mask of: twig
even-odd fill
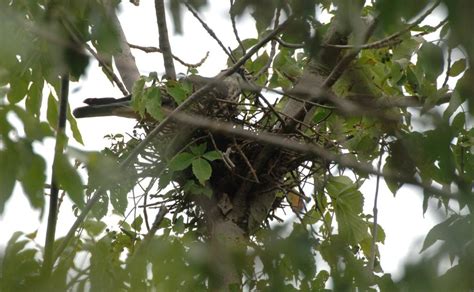
[[[267,71],[270,67],[272,63],[276,53],[276,43],[275,39],[279,39],[276,35],[275,37],[271,42],[271,47],[268,61],[267,62],[255,75],[255,77],[253,77],[253,80],[256,80]],[[274,28],[278,27],[279,24],[279,20],[281,12],[281,8],[278,8],[275,15]],[[268,82],[268,77],[265,82],[265,86]]]
[[[155,7],[159,36],[159,45],[162,51],[163,59],[164,60],[165,72],[168,78],[172,80],[176,80],[176,74],[173,61],[173,57],[171,47],[169,40],[165,13],[164,0],[155,0]]]
[[[134,286],[138,283],[143,279],[138,279],[135,273],[138,269],[146,270],[146,265],[145,252],[151,241],[156,233],[168,210],[165,205],[162,205],[149,232],[147,233],[143,239],[137,246],[134,253],[130,256],[127,264],[127,268],[132,272],[131,283],[131,290],[136,290],[139,288]]]
[[[369,261],[369,269],[372,274],[374,268],[376,252],[376,243],[378,232],[378,210],[377,206],[379,191],[380,179],[381,175],[377,173],[376,183],[376,187],[374,200],[373,211],[373,225],[372,234],[371,251]],[[379,159],[377,167],[377,171],[380,173],[381,171],[381,167],[385,144],[382,139],[380,145],[381,147],[380,152]]]
[[[172,55],[173,58],[184,66],[188,67],[189,68],[196,68],[201,66],[207,59],[209,55],[209,52],[206,52],[206,54],[199,62],[195,64],[187,63],[178,57],[174,55]],[[131,48],[138,49],[144,52],[149,53],[155,53],[153,52],[163,53],[162,49],[155,47],[150,46],[146,47],[132,44],[128,43]]]
[[[149,242],[153,237],[156,233],[167,212],[168,212],[168,209],[163,205],[156,216],[154,221],[150,230],[145,236],[142,242],[138,248],[136,249],[137,254],[142,250],[144,250],[149,243]]]
[[[243,57],[227,70],[219,74],[208,84],[204,86],[192,94],[158,125],[131,151],[126,159],[122,163],[123,166],[127,167],[132,160],[144,149],[149,142],[153,140],[158,133],[169,123],[175,113],[178,113],[188,108],[198,100],[203,95],[213,88],[226,77],[230,76],[234,73],[254,54],[263,46],[286,27],[289,20],[287,20],[271,32],[247,52]]]
[[[452,55],[452,49],[450,46],[448,49],[447,56],[448,54],[447,61],[447,66],[446,75],[444,81],[442,85],[442,87],[445,87],[447,84],[449,80],[449,76],[451,69]]]
[[[334,67],[330,73],[325,79],[321,85],[321,88],[312,96],[308,100],[313,102],[317,102],[327,93],[329,88],[334,84],[343,73],[347,67],[356,57],[359,53],[361,49],[356,47],[346,54]],[[376,18],[370,25],[367,29],[363,37],[364,41],[367,41],[373,32],[378,22]],[[306,113],[306,107],[302,106],[293,116],[296,120],[302,119]],[[282,132],[290,132],[294,130],[297,124],[293,121],[290,121],[285,128],[281,128]],[[297,89],[300,90],[300,88]]]
[[[107,73],[112,79],[119,89],[125,96],[129,95],[129,93],[123,84],[118,77],[108,65],[102,59],[88,44],[84,42],[85,47],[94,57],[104,69]]]
[[[281,46],[293,49],[300,49],[304,47],[304,44],[292,43],[287,42],[282,40],[281,38],[277,37],[274,38]],[[326,46],[330,47],[328,46],[334,47],[330,45],[326,45]]]
[[[244,55],[246,54],[246,50],[239,36],[238,31],[236,26],[235,15],[233,12],[234,0],[230,0],[230,6],[229,13],[231,21],[234,34],[235,37],[242,51],[243,56]]]
[[[88,201],[86,205],[82,210],[82,211],[73,224],[59,246],[54,250],[53,263],[58,258],[67,246],[74,235],[76,231],[85,219],[87,215],[103,194],[104,190],[100,188],[94,194]]]
[[[69,83],[69,78],[67,74],[63,74],[61,78],[61,90],[60,94],[57,132],[55,146],[55,152],[52,170],[50,197],[49,207],[48,222],[46,234],[44,258],[41,272],[42,278],[46,280],[50,277],[54,261],[53,255],[58,211],[58,199],[59,187],[57,181],[56,182],[58,160],[63,153],[66,142],[65,129],[68,105]]]
[[[283,119],[279,113],[269,101],[260,93],[258,93],[258,97],[265,103],[270,110],[282,124],[282,125],[286,125],[286,123],[284,119]]]
[[[147,137],[138,144],[119,165],[120,169],[126,169],[132,160],[139,155],[146,146],[169,122],[176,114],[192,105],[199,97],[213,88],[216,84],[237,71],[247,60],[276,35],[282,31],[287,25],[289,20],[287,20],[271,32],[247,52],[239,61],[226,71],[221,73],[216,77],[216,81],[206,85],[194,93],[179,106],[148,134]],[[99,188],[93,196],[89,200],[86,205],[69,230],[67,234],[55,252],[54,256],[54,260],[56,260],[69,243],[77,229],[82,223],[92,208],[100,198],[104,191],[102,188]]]
[[[201,24],[206,31],[218,44],[228,57],[232,60],[234,60],[234,58],[226,48],[211,28],[203,21],[195,10],[186,2],[184,2],[184,4],[187,8],[193,15]]]
[[[255,183],[260,183],[258,176],[255,170],[245,154],[241,149],[236,141],[235,137],[233,140],[234,144],[235,147],[245,162],[249,169],[255,181]]]
[[[436,7],[438,7],[442,0],[437,0],[430,9],[429,9],[422,15],[413,23],[404,29],[378,41],[358,46],[356,45],[343,45],[323,44],[322,47],[329,47],[345,49],[355,49],[360,50],[365,49],[380,48],[386,46],[386,44],[391,44],[401,41],[397,39],[405,33],[408,32],[423,21],[423,20],[433,12]]]
[[[97,52],[94,51],[90,45],[88,45],[84,38],[76,28],[65,18],[62,23],[66,29],[76,42],[83,44],[87,51],[99,62],[100,66],[104,69],[106,73],[113,81],[124,95],[128,95],[129,93],[123,84],[118,77],[103,59],[99,56]]]
[[[412,184],[421,187],[430,192],[441,197],[452,199],[458,199],[459,195],[444,191],[434,187],[413,177],[400,175],[396,173],[388,171],[380,172],[373,168],[370,164],[358,161],[348,156],[334,153],[321,146],[314,144],[296,142],[288,139],[284,139],[278,134],[271,133],[267,131],[263,131],[255,132],[246,130],[231,123],[219,121],[192,114],[179,112],[165,112],[170,118],[173,113],[172,119],[175,121],[216,132],[228,134],[250,139],[257,142],[287,149],[302,153],[310,154],[328,161],[332,161],[336,163],[341,167],[350,168],[369,174],[378,175],[405,183]]]
[[[149,192],[155,183],[156,181],[156,177],[153,177],[146,190],[144,190],[144,192],[143,196],[144,200],[143,205],[147,206],[147,197]],[[146,227],[148,232],[150,231],[150,226],[148,217],[147,208],[144,208],[143,211],[144,219]]]
[[[429,32],[427,31],[423,31],[419,33],[414,35],[416,37],[426,35],[428,34],[436,31],[442,26],[448,22],[448,17],[446,17],[446,18],[439,23],[439,24],[434,27],[433,26],[433,31]]]

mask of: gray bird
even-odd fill
[[[191,111],[200,114],[204,114],[207,116],[212,116],[217,113],[215,111],[235,111],[237,102],[240,96],[241,86],[243,79],[239,74],[235,73],[217,84],[201,99],[192,107]],[[105,116],[116,116],[140,120],[144,119],[131,107],[132,94],[121,98],[89,98],[84,100],[85,106],[77,108],[73,111],[73,115],[77,118],[104,117]],[[193,92],[213,81],[213,78],[209,78],[196,75],[192,75],[179,80],[179,82],[189,82],[193,87]],[[162,106],[171,110],[176,107],[176,103],[170,96],[161,95]],[[230,101],[231,103],[218,102],[220,101]],[[226,116],[226,113],[221,113],[220,116]],[[147,120],[152,117],[146,117]]]

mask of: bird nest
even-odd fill
[[[156,136],[140,154],[134,165],[131,184],[140,185],[145,208],[155,208],[165,205],[174,213],[185,212],[192,218],[199,218],[202,214],[196,204],[195,196],[204,196],[216,202],[224,215],[232,210],[235,198],[245,192],[245,202],[247,213],[251,212],[252,204],[257,204],[254,199],[262,194],[270,194],[263,211],[266,216],[255,221],[265,222],[276,217],[275,210],[290,206],[295,210],[302,211],[301,204],[305,197],[302,191],[296,191],[301,184],[301,180],[308,180],[309,174],[302,166],[309,158],[307,154],[282,147],[277,147],[244,134],[251,133],[256,137],[263,132],[269,134],[278,132],[276,110],[257,102],[258,98],[253,94],[243,94],[233,101],[218,98],[208,99],[204,108],[200,106],[203,115],[199,115],[199,111],[189,111],[184,114],[189,115],[197,122],[201,120],[215,124],[209,128],[191,123],[174,120],[167,126],[166,130]],[[119,157],[130,151],[148,135],[159,123],[148,119],[137,123],[127,147],[123,148],[121,153],[116,153]],[[308,138],[301,134],[281,135],[280,139],[295,142],[305,142]],[[295,193],[299,196],[295,206],[287,196]],[[177,157],[181,159],[187,155],[189,161],[176,161]],[[210,166],[210,175],[206,177],[208,169],[198,170]],[[234,128],[233,132],[226,131],[230,126]],[[216,124],[227,126],[220,129]],[[201,161],[200,167],[195,161]],[[247,221],[239,224],[249,224]]]

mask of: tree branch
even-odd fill
[[[177,112],[165,112],[170,118],[173,113],[172,119],[178,122],[209,130],[213,132],[222,133],[231,136],[237,136],[275,147],[283,148],[302,153],[309,154],[319,157],[327,161],[331,161],[336,163],[341,167],[348,168],[369,174],[376,175],[421,187],[437,196],[449,199],[459,199],[459,195],[455,193],[443,191],[428,184],[420,181],[413,177],[400,175],[396,173],[388,171],[381,172],[373,168],[371,164],[358,161],[345,155],[334,153],[317,144],[302,143],[287,139],[278,134],[271,133],[267,131],[261,131],[257,132],[246,130],[231,123],[218,121],[201,116],[187,113]]]
[[[178,57],[174,55],[172,55],[173,58],[184,66],[185,66],[189,68],[196,68],[201,66],[207,59],[209,55],[208,51],[205,56],[197,63],[193,64],[187,63]],[[146,47],[132,44],[128,43],[131,48],[138,49],[144,52],[149,53],[157,52],[159,53],[163,53],[163,50],[157,47],[149,47],[151,46]]]
[[[56,140],[51,182],[50,196],[48,220],[46,235],[44,258],[41,273],[43,279],[47,281],[50,277],[54,262],[54,256],[53,258],[55,235],[57,222],[58,204],[58,199],[59,187],[56,180],[58,160],[63,153],[66,142],[65,129],[68,105],[69,83],[69,78],[67,74],[64,74],[61,78],[61,90],[60,94],[58,120]]]
[[[376,187],[374,199],[373,212],[373,220],[372,237],[370,257],[368,266],[371,273],[373,273],[375,263],[376,251],[377,246],[376,245],[377,238],[378,232],[378,209],[377,207],[379,191],[380,179],[381,175],[377,174],[376,179]],[[380,148],[379,160],[377,166],[377,171],[381,173],[381,168],[382,160],[384,152],[385,143],[381,139]]]
[[[389,36],[383,39],[370,43],[358,46],[356,45],[348,45],[326,44],[321,45],[324,47],[328,47],[346,49],[356,49],[360,50],[365,49],[375,49],[384,47],[387,45],[392,45],[401,41],[397,39],[399,38],[405,33],[409,32],[412,29],[419,24],[437,8],[441,2],[441,0],[437,0],[430,9],[429,9],[422,15],[413,23],[408,26],[404,29]]]
[[[113,55],[114,61],[123,82],[128,91],[131,92],[135,81],[139,79],[140,75],[136,64],[135,59],[132,54],[121,25],[119,20],[110,3],[108,13],[111,21],[118,34],[120,42],[120,52]]]
[[[141,153],[148,143],[154,139],[157,134],[161,132],[170,121],[175,113],[181,112],[188,108],[198,100],[202,96],[213,88],[226,77],[230,76],[234,73],[254,54],[287,26],[289,20],[287,20],[271,32],[248,51],[246,55],[245,55],[230,68],[225,71],[220,73],[214,78],[212,82],[204,86],[192,94],[169,115],[150,132],[129,154],[127,158],[122,163],[126,168],[130,163],[131,161]]]
[[[186,2],[184,2],[184,4],[187,8],[193,15],[201,24],[206,31],[218,44],[227,56],[233,61],[235,61],[234,57],[232,56],[211,28],[203,21],[195,10]]]
[[[119,168],[126,169],[135,158],[143,151],[150,141],[154,139],[157,134],[172,120],[173,116],[191,106],[201,96],[213,88],[226,77],[234,73],[252,56],[262,47],[271,40],[287,26],[290,19],[288,19],[262,39],[253,47],[238,61],[229,69],[217,75],[213,82],[206,85],[191,95],[179,106],[172,112],[158,125],[148,134],[146,138],[137,145],[120,164]],[[71,227],[61,244],[56,250],[55,252],[54,261],[59,256],[69,243],[77,229],[84,220],[87,215],[103,193],[103,189],[99,189],[89,200],[81,213]]]
[[[176,80],[176,75],[171,47],[169,39],[168,34],[165,9],[163,0],[155,0],[155,7],[159,36],[159,45],[162,51],[163,55],[163,59],[165,68],[165,72],[168,78],[172,80]]]

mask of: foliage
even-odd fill
[[[232,67],[285,19],[290,18],[279,34],[243,63],[243,71],[252,76],[236,103],[228,101],[225,113],[205,97],[185,113],[208,117],[215,127],[231,122],[238,126],[226,128],[184,126],[178,136],[176,124],[146,146],[137,160],[128,165],[128,159],[159,122],[166,121],[166,104],[182,105],[201,87],[185,81],[160,79],[153,74],[136,81],[132,90],[132,107],[141,120],[128,140],[121,134],[107,136],[111,145],[100,153],[71,149],[58,155],[54,179],[74,205],[75,215],[93,210],[80,220],[80,232],[55,240],[55,248],[62,247],[50,277],[42,277],[43,247],[35,242],[36,234],[14,233],[0,257],[0,291],[10,291],[54,288],[58,290],[155,290],[225,289],[321,291],[325,289],[344,290],[395,290],[466,291],[474,289],[473,191],[474,171],[474,132],[471,121],[474,109],[473,39],[465,28],[474,26],[471,1],[354,1],[338,0],[274,1],[234,0],[228,17],[233,21],[250,10],[259,35],[242,41],[229,52],[228,66]],[[46,160],[34,145],[54,136],[67,142],[67,138],[57,134],[59,77],[66,72],[79,83],[91,58],[85,53],[90,43],[100,57],[108,78],[114,82],[113,74],[105,68],[121,50],[121,36],[110,17],[119,4],[114,1],[0,1],[0,36],[4,43],[0,48],[0,216],[18,182],[33,209],[44,211],[47,180]],[[403,278],[396,282],[381,267],[378,245],[385,242],[385,231],[377,222],[376,215],[362,212],[366,201],[360,185],[380,175],[394,194],[405,184],[417,185],[423,193],[425,213],[430,201],[436,201],[445,221],[433,227],[424,240],[421,262],[407,265]],[[177,31],[181,32],[182,1],[170,1],[169,8]],[[153,224],[147,216],[155,206],[166,206],[170,213]],[[73,138],[82,144],[82,136],[70,111],[66,112]],[[108,226],[102,220],[110,211],[121,219],[120,225]],[[286,109],[306,99],[302,117]],[[282,211],[295,212],[296,217],[278,225]],[[140,209],[134,197],[143,202],[142,214],[129,218],[127,211]],[[451,268],[439,275],[438,268],[447,257],[451,262]],[[196,9],[215,4],[191,0],[189,4]],[[237,273],[238,283],[228,282],[223,278]],[[446,12],[429,10],[435,5],[444,5]],[[437,13],[446,13],[446,19],[437,21]],[[302,87],[307,76],[312,76],[308,87]],[[219,86],[211,93],[221,98]],[[234,199],[244,192],[245,202]],[[189,68],[191,75],[198,74],[197,68]],[[241,216],[231,221],[228,216]]]

